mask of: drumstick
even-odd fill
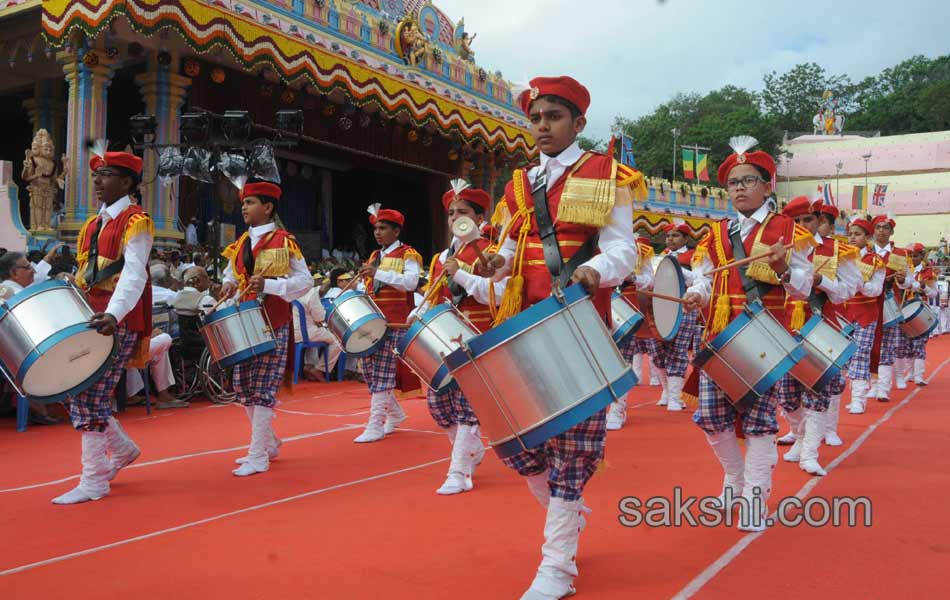
[[[828,257],[827,259],[822,262],[819,266],[814,269],[816,273],[821,271],[834,257]]]
[[[211,309],[207,314],[210,314],[216,311],[220,306],[222,304],[226,301],[234,297],[234,294],[223,297],[217,301],[217,302]],[[248,289],[246,288],[241,288],[239,291],[241,295]]]
[[[651,297],[653,297],[682,304],[686,304],[687,303],[684,299],[672,296],[665,295],[652,292],[648,291],[638,290],[638,294],[642,294]]]
[[[765,252],[755,255],[730,263],[721,266],[706,273],[706,275],[712,275],[728,269],[738,267],[766,258],[771,255],[771,251]],[[784,249],[788,250],[794,247],[794,244],[785,244]]]
[[[387,323],[387,327],[394,329],[407,329],[412,325],[405,323],[401,323],[389,322],[391,323]]]

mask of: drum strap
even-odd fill
[[[380,291],[381,291],[385,284],[373,278],[373,291],[374,295],[378,295]],[[383,249],[381,247],[376,254],[376,256],[372,263],[374,267],[379,267],[381,263]]]
[[[750,303],[760,299],[769,292],[772,286],[759,282],[753,280],[746,275],[747,266],[743,266],[738,269],[742,283],[747,299]],[[737,220],[729,224],[729,238],[733,251],[734,260],[738,261],[746,258],[747,256],[740,234],[740,228]]]
[[[589,260],[593,255],[599,239],[599,232],[588,238],[572,257],[565,263],[562,258],[557,240],[556,233],[547,198],[547,172],[541,169],[538,174],[532,190],[532,198],[535,210],[535,217],[542,246],[545,262],[553,281],[558,281],[561,288],[566,286],[577,267]]]
[[[451,294],[453,305],[458,306],[468,295],[464,288],[450,278],[448,278],[448,288]],[[446,259],[451,258],[455,255],[457,249],[450,247],[447,254]]]
[[[90,238],[88,256],[88,261],[84,277],[89,288],[91,288],[107,280],[121,272],[125,264],[124,255],[101,270],[98,267],[98,240],[102,221],[101,217],[93,222],[94,231],[89,232]]]

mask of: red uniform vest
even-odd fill
[[[290,274],[290,258],[300,258],[301,254],[293,235],[282,229],[276,229],[263,236],[251,250],[254,257],[254,272],[249,275],[262,274],[266,277],[281,277]],[[250,243],[250,236],[246,231],[238,240],[226,248],[222,254],[230,260],[232,270],[240,286],[244,286],[249,276],[244,260],[243,246]],[[276,295],[264,295],[263,306],[273,328],[277,329],[288,323],[291,318],[291,304]],[[252,300],[258,297],[253,291],[244,296],[244,300]]]
[[[142,233],[153,234],[154,228],[151,218],[139,205],[132,204],[103,226],[98,233],[98,267],[99,271],[121,258],[128,239]],[[85,223],[80,231],[77,241],[77,285],[86,292],[89,304],[97,312],[105,312],[121,274],[120,272],[94,286],[84,280],[88,263],[92,229],[100,229],[102,216],[96,216]],[[150,278],[146,268],[144,275],[146,282],[143,292],[135,306],[120,322],[130,330],[150,338],[151,326],[152,307]]]
[[[492,327],[493,316],[491,308],[480,303],[471,296],[466,295],[459,303],[457,307],[476,327],[481,333]],[[453,256],[460,264],[462,268],[476,275],[481,276],[481,267],[475,249],[476,245],[484,254],[491,244],[488,240],[481,238],[472,243],[465,244]],[[430,267],[429,280],[433,285],[439,281],[444,269],[444,265],[439,259],[441,255],[435,255]],[[447,300],[452,301],[452,294],[447,283],[443,284],[436,296],[442,301]]]
[[[837,270],[839,262],[843,260],[853,260],[858,257],[857,248],[840,242],[830,237],[823,237],[821,245],[814,250],[811,260],[816,270],[820,270],[824,276],[833,279],[838,279]],[[822,311],[823,316],[832,323],[837,323],[837,317],[846,315],[845,304],[834,304],[829,300],[824,303]],[[786,306],[786,313],[791,317],[795,310],[803,310],[806,318],[811,314],[807,301],[797,300],[788,300]],[[798,329],[801,325],[796,323],[794,329]]]
[[[644,315],[645,323],[636,331],[635,336],[644,339],[650,338],[659,339],[659,334],[655,328],[652,310],[652,303],[646,298],[645,306],[641,306],[639,299],[639,291],[634,284],[627,284],[621,290],[621,295]],[[646,239],[638,237],[636,240],[638,249],[638,266],[637,273],[641,273],[643,269],[652,268],[651,262],[655,253],[653,247]]]
[[[747,300],[737,269],[727,269],[714,275],[710,302],[706,310],[706,321],[709,325],[704,329],[704,339],[711,339],[744,310]],[[795,225],[793,219],[779,214],[772,214],[764,226],[757,223],[743,243],[747,256],[764,251],[763,247],[755,247],[757,238],[761,245],[768,246],[775,244],[782,238],[787,242],[793,239],[797,245],[813,239],[808,231]],[[723,219],[718,222],[696,248],[694,261],[698,262],[707,256],[714,269],[733,260],[733,253],[728,234],[729,220]],[[749,266],[747,272],[753,280],[769,279],[773,285],[761,299],[763,304],[777,319],[788,327],[792,314],[786,315],[786,293],[766,261],[758,261]]]
[[[869,297],[859,292],[845,303],[845,315],[851,321],[865,327],[877,321],[880,317],[883,304],[883,293],[875,297]],[[859,262],[862,278],[865,283],[871,279],[875,271],[884,268],[884,262],[869,248]]]
[[[374,292],[374,279],[367,279],[365,283],[367,292],[371,296],[390,323],[405,323],[410,313],[415,306],[414,291],[406,292],[384,284],[378,292]],[[422,260],[421,255],[408,245],[403,244],[384,257],[380,258],[381,250],[375,250],[371,255],[369,261],[374,264],[379,263],[379,269],[386,271],[404,272],[405,261],[413,259],[422,269]]]
[[[535,216],[530,182],[526,170],[516,170],[511,181],[506,186],[504,200],[510,214],[515,215],[519,211],[518,201],[519,189],[525,205],[531,212],[522,264],[524,283],[522,293],[522,310],[550,296],[552,279],[545,263],[542,245]],[[601,226],[575,223],[560,219],[562,197],[568,180],[573,177],[590,181],[603,180],[604,173],[612,173],[612,158],[601,154],[586,153],[572,168],[567,170],[556,182],[548,182],[547,199],[562,259],[567,262],[587,240],[598,232]],[[610,182],[618,187],[642,185],[642,174],[623,165],[616,168],[616,183]],[[609,319],[611,289],[601,288],[593,297],[594,304],[600,314]],[[509,227],[509,236],[517,242],[525,218],[517,214]]]
[[[683,269],[691,271],[692,259],[695,253],[695,249],[689,249],[685,251],[677,254],[675,256]],[[671,251],[667,248],[660,253],[665,256],[671,254]]]

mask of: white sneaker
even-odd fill
[[[610,404],[606,417],[606,430],[613,431],[622,429],[626,421],[626,407],[620,402],[614,402]]]
[[[783,460],[787,462],[799,462],[800,458],[803,441],[800,439],[796,439],[796,440],[789,450],[783,455]]]

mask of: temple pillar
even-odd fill
[[[159,63],[156,56],[149,57],[148,72],[135,76],[145,105],[145,113],[156,117],[155,145],[179,143],[180,112],[192,79],[173,73],[169,66],[178,64],[178,56],[173,52],[171,61],[165,65]],[[140,187],[143,207],[153,218],[155,225],[155,246],[177,247],[184,238],[183,232],[178,228],[179,208],[179,183],[176,179],[169,185],[164,185],[156,175],[160,150],[145,150],[143,158],[143,183]]]

